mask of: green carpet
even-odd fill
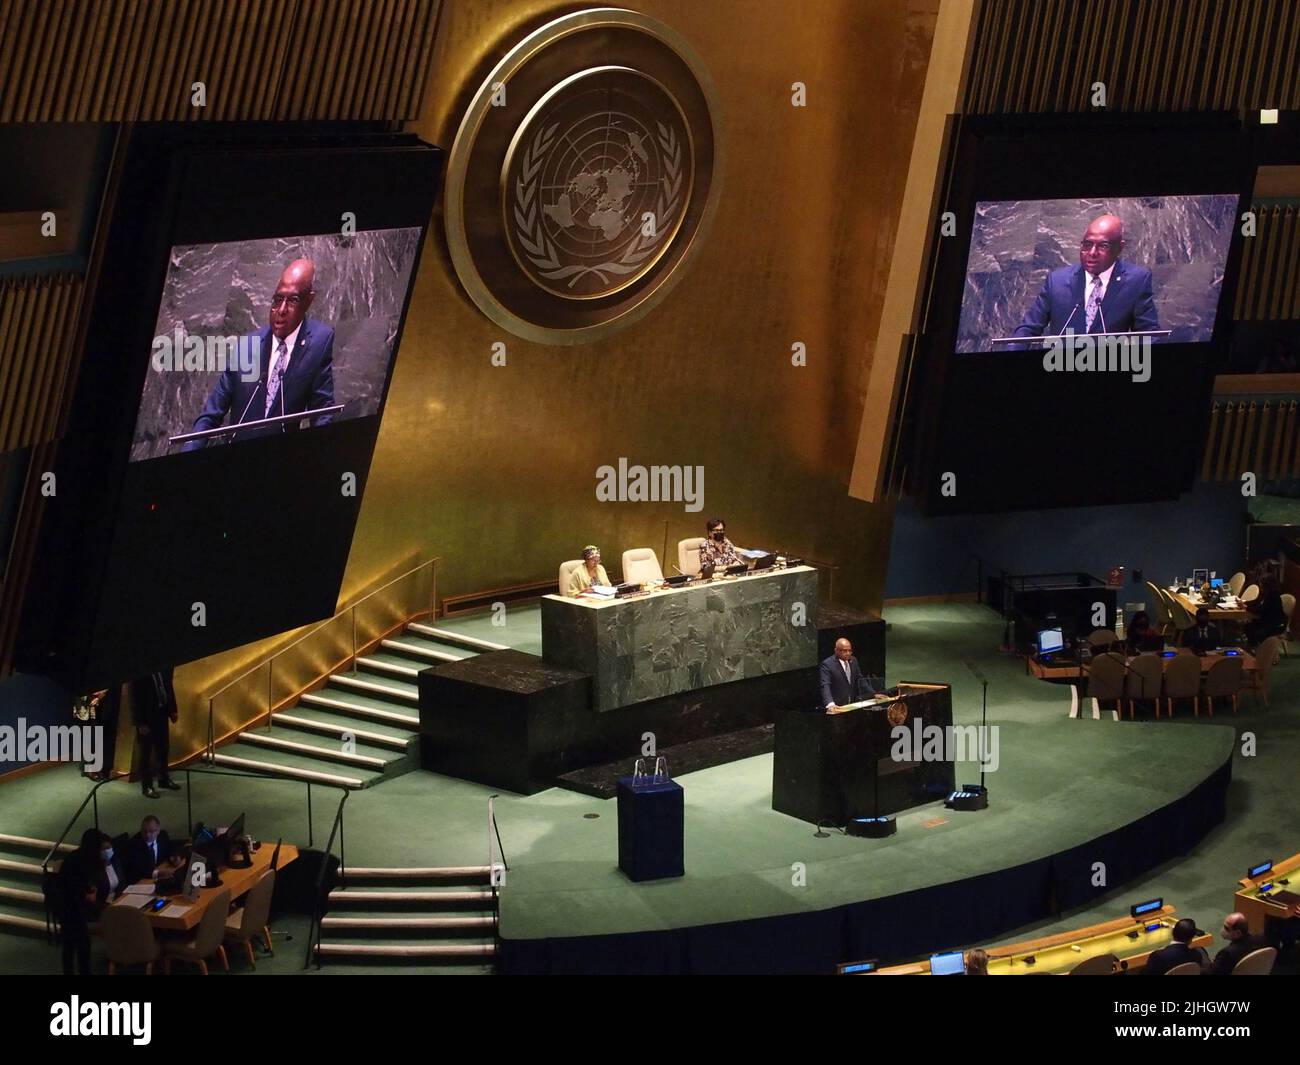
[[[635,886],[616,871],[616,804],[556,789],[528,797],[503,795],[496,803],[509,872],[502,898],[502,934],[511,938],[579,935],[675,927],[829,907],[999,868],[1088,840],[1174,800],[1220,765],[1242,729],[1257,733],[1258,755],[1235,758],[1227,821],[1194,852],[1083,911],[1007,935],[1006,942],[1123,914],[1132,899],[1160,895],[1208,928],[1231,907],[1234,882],[1249,863],[1300,851],[1290,792],[1300,746],[1293,665],[1285,659],[1273,673],[1271,710],[1244,697],[1241,717],[1114,724],[1110,719],[1068,721],[1069,689],[1029,678],[1019,660],[997,652],[1002,622],[983,606],[898,607],[889,611],[888,679],[951,682],[957,724],[978,723],[980,687],[960,663],[971,658],[990,679],[990,723],[1000,725],[1000,767],[988,779],[993,802],[987,812],[960,814],[931,805],[901,815],[898,835],[882,842],[839,836],[816,840],[811,826],[770,810],[771,755],[681,777],[687,796],[686,878]],[[358,865],[466,865],[487,861],[486,800],[492,789],[418,771],[351,795],[346,806],[347,860]],[[220,823],[245,810],[250,831],[259,837],[307,842],[306,789],[302,784],[193,776],[194,817]],[[49,838],[59,835],[87,786],[71,767],[61,767],[3,784],[0,831]],[[134,786],[116,782],[100,790],[101,823],[113,831],[133,828],[145,811],[156,811],[176,834],[184,830],[185,792],[145,801]],[[483,616],[439,621],[439,625],[534,651],[540,634],[536,608],[510,608],[504,629]],[[39,939],[0,932],[0,973],[56,972],[59,953]],[[290,918],[276,926],[296,936],[256,972],[294,972],[302,965],[306,920]],[[313,786],[316,846],[322,847],[339,793]],[[324,973],[464,971],[457,967],[349,966],[326,966]],[[794,862],[806,866],[806,886],[792,886]],[[925,829],[930,818],[948,819]]]

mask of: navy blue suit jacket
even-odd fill
[[[849,658],[850,677],[846,678],[842,667],[837,657],[833,655],[820,662],[820,680],[821,708],[833,703],[838,706],[846,705],[875,694],[874,690],[863,674],[855,656]]]
[[[332,366],[334,331],[327,325],[307,316],[302,324],[270,417],[334,405]],[[217,428],[229,420],[231,424],[260,420],[268,416],[265,409],[268,381],[274,357],[274,341],[269,324],[254,334],[260,341],[261,375],[256,381],[243,381],[238,367],[227,369],[217,381],[191,431]],[[237,435],[239,439],[288,431],[287,425],[254,428]],[[189,451],[205,446],[206,440],[187,441],[182,450]],[[326,424],[333,416],[323,415],[313,420],[314,425]]]
[[[1122,260],[1117,261],[1091,329],[1086,329],[1086,272],[1080,264],[1050,271],[1037,297],[1013,335],[1026,337],[1063,334],[1067,324],[1073,333],[1114,333],[1155,330],[1160,328],[1152,291],[1152,276],[1150,270]]]

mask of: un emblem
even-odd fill
[[[689,128],[674,99],[657,82],[632,69],[613,67],[580,72],[547,94],[519,128],[502,172],[506,231],[517,263],[537,285],[565,299],[594,299],[623,289],[650,270],[672,243],[690,198],[693,163]]]
[[[556,344],[593,340],[641,317],[666,295],[710,219],[717,191],[716,109],[707,75],[687,44],[661,23],[633,12],[603,7],[558,18],[524,38],[488,75],[463,120],[449,159],[445,210],[449,251],[465,290],[487,316],[519,335]]]

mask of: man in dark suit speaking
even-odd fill
[[[284,270],[271,303],[269,325],[255,333],[263,370],[255,382],[242,379],[238,366],[223,371],[194,424],[191,431],[218,428],[229,418],[233,425],[334,405],[332,366],[334,329],[306,315],[314,297],[314,264],[308,259],[297,259]],[[240,435],[249,437],[285,431],[292,422],[252,429]],[[189,451],[206,446],[206,439],[188,441],[182,450]],[[317,416],[313,424],[320,425],[331,421],[331,415]]]
[[[843,637],[835,642],[834,654],[820,663],[820,688],[822,705],[828,711],[874,695],[875,691],[860,669],[857,659],[853,656],[851,642]]]
[[[1098,334],[1159,330],[1159,323],[1152,292],[1152,275],[1148,269],[1120,260],[1125,244],[1122,220],[1108,213],[1092,221],[1080,242],[1080,265],[1059,268],[1050,272],[1035,301],[1014,333],[1017,337],[1056,336],[1066,332]]]

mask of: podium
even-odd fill
[[[782,712],[776,719],[772,808],[801,820],[845,825],[851,817],[877,817],[942,799],[955,788],[955,771],[950,729],[952,722],[951,687],[943,684],[899,684],[899,697],[885,701],[867,700],[831,713],[821,710]],[[893,758],[895,729],[909,730],[903,758]],[[938,758],[933,758],[937,727],[942,736]]]
[[[633,786],[632,776],[618,779],[617,792],[619,867],[631,880],[636,882],[684,876],[684,791],[680,785],[670,780]]]

